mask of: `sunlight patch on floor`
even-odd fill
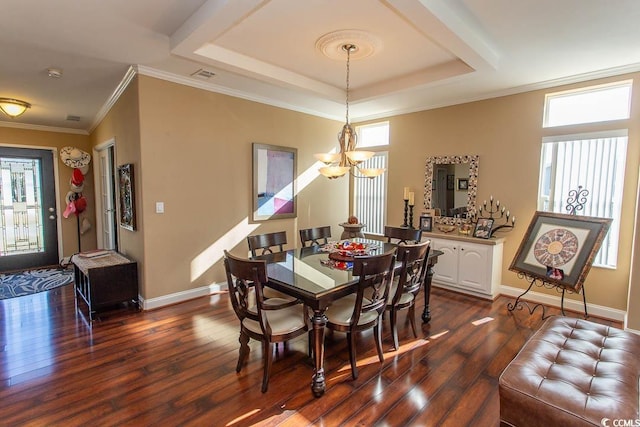
[[[472,322],[471,321],[472,325],[477,326],[490,322],[494,320],[492,317],[484,317],[484,318],[476,320]]]
[[[242,421],[260,412],[260,409],[255,409],[253,410],[248,412],[232,420],[226,424],[226,426],[245,425]]]
[[[430,336],[431,339],[437,339],[443,336],[448,333],[449,333],[449,330],[446,330],[441,332],[437,334],[435,334]]]
[[[398,350],[391,350],[384,352],[384,356],[390,355],[394,356],[408,352],[426,345],[430,342],[429,339],[416,339],[400,345]],[[362,359],[358,359],[356,363],[358,368],[371,364],[379,364],[380,362],[377,353],[372,356]],[[343,372],[351,374],[351,366],[349,362],[342,367],[337,372]]]

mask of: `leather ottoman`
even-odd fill
[[[501,374],[499,381],[500,413],[501,425],[524,426],[592,426],[615,425],[613,420],[629,420],[627,425],[640,425],[639,399],[640,353],[640,336],[615,328],[580,319],[564,317],[552,317],[532,336]]]

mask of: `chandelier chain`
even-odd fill
[[[349,99],[350,77],[350,53],[356,48],[353,44],[343,45],[343,49],[346,50],[347,54],[346,77],[346,123],[349,124]]]

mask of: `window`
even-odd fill
[[[381,146],[385,146],[389,145],[389,122],[381,122],[362,126],[358,126],[357,130],[359,137],[358,147],[360,148]]]
[[[570,190],[577,190],[579,186],[589,191],[583,210],[577,211],[578,215],[613,218],[612,224],[599,252],[594,261],[594,265],[615,268],[617,260],[617,252],[619,237],[619,230],[627,141],[627,130],[613,131],[545,138],[542,145],[538,209],[544,211],[566,213]]]
[[[589,192],[584,205],[576,214],[597,217],[613,218],[612,224],[599,252],[594,261],[595,266],[615,268],[617,263],[620,221],[628,131],[624,129],[583,134],[543,138],[538,199],[538,210],[566,213],[570,191],[576,191],[581,187]],[[545,101],[544,127],[589,123],[626,119],[630,118],[630,105],[632,81],[628,80],[609,84],[588,87],[575,90],[546,94]]]
[[[587,123],[594,123],[612,120],[628,119],[630,115],[630,107],[632,80],[584,88],[576,90],[546,94],[545,99],[544,127],[549,127]]]
[[[370,234],[383,234],[386,219],[387,172],[381,176],[372,179],[360,178],[353,178],[353,212],[360,222],[366,225],[365,231]],[[382,122],[363,126],[357,127],[358,137],[358,148],[381,146],[389,146],[389,122]],[[388,152],[377,152],[372,158],[361,164],[362,168],[387,168]]]
[[[387,173],[373,179],[363,178],[354,178],[353,194],[354,206],[354,213],[361,223],[366,224],[365,231],[370,234],[383,234],[386,221]],[[380,152],[362,164],[362,168],[387,168],[387,152]]]

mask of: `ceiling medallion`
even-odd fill
[[[380,38],[368,32],[361,30],[338,30],[321,36],[316,42],[316,48],[326,56],[331,59],[343,61],[345,56],[343,48],[346,45],[354,45],[356,48],[350,52],[351,59],[355,60],[365,58],[374,55],[382,49],[383,44]]]

